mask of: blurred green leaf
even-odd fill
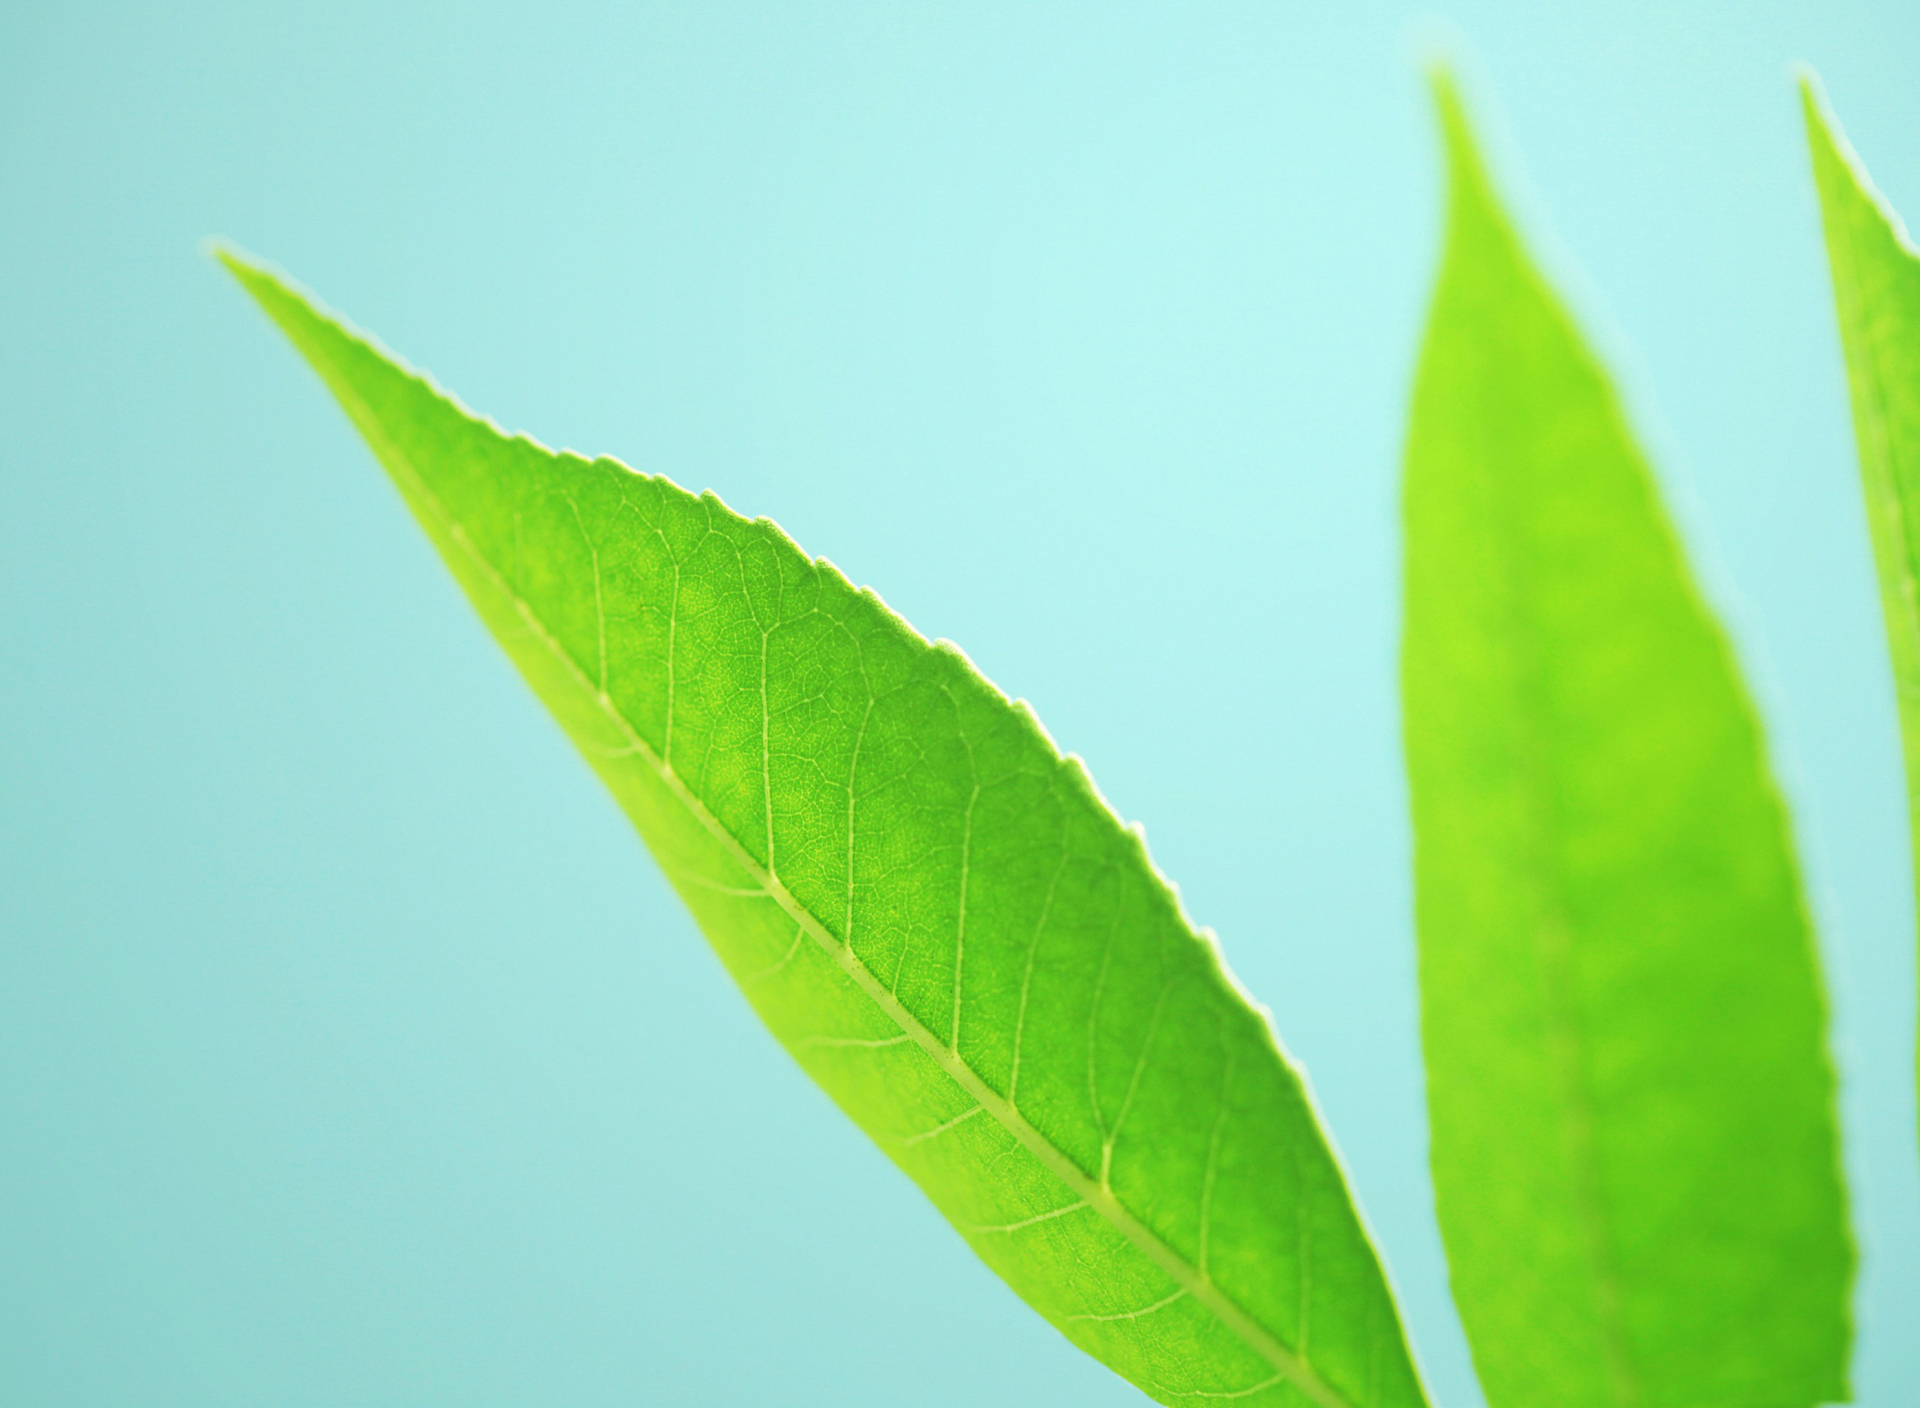
[[[1823,991],[1782,804],[1727,639],[1699,594],[1613,387],[1504,216],[1475,150],[1456,90],[1443,78],[1437,92],[1451,174],[1445,257],[1420,360],[1406,459],[1404,718],[1414,816],[1422,1020],[1437,1204],[1457,1300],[1492,1408],[1795,1407],[1845,1398],[1852,1253],[1839,1160]]]
[[[760,1015],[795,1058],[922,1189],[983,1259],[1072,1341],[1165,1403],[1417,1408],[1425,1402],[1383,1274],[1300,1076],[1149,859],[1140,833],[1121,825],[1074,758],[1061,756],[1027,707],[1000,695],[953,646],[931,644],[826,562],[806,557],[777,527],[614,462],[553,453],[475,418],[258,264],[229,253],[222,258],[333,390],[488,625],[619,801]]]
[[[1920,256],[1891,207],[1873,185],[1823,101],[1814,78],[1802,80],[1802,95],[1848,373],[1867,513],[1877,564],[1905,750],[1912,837],[1920,843]]]

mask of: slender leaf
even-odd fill
[[[1912,839],[1920,846],[1920,255],[1897,216],[1871,182],[1810,78],[1802,79],[1802,95],[1847,367],[1868,520],[1876,557],[1904,744]]]
[[[1446,251],[1420,361],[1406,459],[1404,709],[1414,817],[1422,1018],[1437,1204],[1456,1297],[1493,1408],[1795,1407],[1844,1397],[1852,1252],[1839,1166],[1823,992],[1781,802],[1726,637],[1699,595],[1613,388],[1504,216],[1474,148],[1457,93],[1444,78],[1437,87],[1451,174]]]
[[[922,1188],[983,1259],[1072,1341],[1163,1402],[1411,1408],[1424,1402],[1389,1290],[1300,1075],[1149,860],[1141,835],[1118,822],[1075,757],[1062,757],[1024,704],[1008,702],[949,644],[931,644],[826,562],[804,556],[777,527],[613,462],[553,453],[475,418],[265,269],[231,253],[225,261],[330,386],[501,643],[616,796],[756,1009],[795,1058]]]

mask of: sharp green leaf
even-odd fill
[[[1802,95],[1846,361],[1868,519],[1875,552],[1904,743],[1912,836],[1920,843],[1920,526],[1920,256],[1895,213],[1875,189],[1809,77],[1802,82]]]
[[[1612,386],[1504,215],[1474,148],[1456,91],[1441,79],[1438,94],[1450,170],[1446,248],[1417,375],[1405,469],[1404,721],[1414,818],[1422,1020],[1437,1204],[1456,1298],[1492,1408],[1799,1408],[1844,1397],[1853,1258],[1840,1173],[1823,993],[1782,803],[1725,635],[1702,599]]]
[[[613,462],[554,453],[476,418],[269,271],[229,252],[226,263],[331,387],[494,634],[614,794],[757,1011],[798,1062],[923,1190],[986,1263],[1073,1342],[1164,1403],[1416,1408],[1425,1402],[1384,1276],[1301,1077],[1148,858],[1141,834],[1120,824],[1075,758],[1061,756],[1027,707],[1001,696],[953,646],[930,643],[827,562],[805,556],[777,527]]]

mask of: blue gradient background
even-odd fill
[[[1430,1210],[1416,1041],[1405,802],[1394,693],[1397,441],[1438,230],[1439,158],[1418,72],[1432,12],[1393,4],[704,3],[624,5],[18,5],[0,10],[0,1402],[23,1405],[1119,1405],[1144,1401],[1022,1308],[761,1031],[607,799],[503,662],[321,387],[196,246],[219,233],[277,260],[500,421],[766,512],[1036,707],[1151,844],[1307,1066],[1395,1274],[1439,1405],[1478,1403]],[[1790,60],[1813,61],[1883,188],[1920,217],[1920,7],[1909,4],[1461,4],[1449,16],[1478,112],[1531,232],[1622,375],[1683,527],[1755,679],[1796,815],[1831,971],[1863,1264],[1857,1387],[1878,1408],[1920,1402],[1920,1190],[1913,1115],[1914,929],[1895,723]]]

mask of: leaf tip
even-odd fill
[[[1477,142],[1460,81],[1454,66],[1441,57],[1426,63],[1425,71],[1430,93],[1439,122],[1446,160],[1450,201],[1457,211],[1464,203],[1490,210],[1497,208],[1480,146]]]
[[[1464,103],[1460,89],[1460,84],[1453,62],[1443,55],[1435,55],[1428,58],[1423,67],[1430,94],[1445,124],[1450,130],[1457,125],[1464,128]]]
[[[1823,89],[1817,72],[1812,65],[1803,61],[1797,61],[1789,66],[1789,73],[1802,97],[1804,105],[1811,115],[1816,103],[1823,100]]]
[[[288,317],[290,309],[298,309],[309,315],[326,317],[315,297],[281,268],[222,237],[214,236],[202,241],[202,251],[222,265],[266,313],[291,337],[296,330]]]
[[[201,242],[201,253],[216,261],[245,286],[250,286],[253,279],[273,279],[274,274],[265,262],[223,236],[209,236]]]
[[[1412,35],[1412,48],[1418,67],[1433,87],[1452,83],[1454,71],[1460,66],[1460,55],[1468,50],[1464,37],[1448,22],[1434,17],[1419,23]]]
[[[1809,64],[1796,63],[1791,70],[1801,101],[1802,112],[1810,143],[1830,155],[1838,154],[1845,142],[1817,72]]]
[[[1826,218],[1834,219],[1836,210],[1849,206],[1864,206],[1886,231],[1898,249],[1910,259],[1920,260],[1920,248],[1896,209],[1875,182],[1839,120],[1816,72],[1803,63],[1795,68],[1803,105],[1816,186]]]

